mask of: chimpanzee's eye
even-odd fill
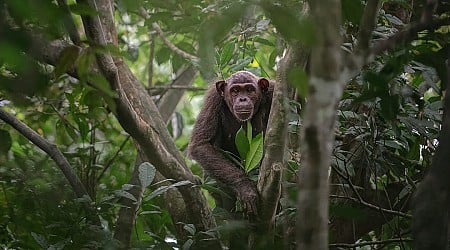
[[[247,92],[252,92],[256,91],[255,87],[253,86],[247,86],[246,89]]]
[[[239,89],[237,88],[231,88],[231,90],[229,90],[233,93],[238,93],[239,91]]]

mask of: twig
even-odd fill
[[[198,87],[189,86],[177,85],[167,85],[163,86],[154,86],[149,89],[153,89],[158,90],[177,89],[183,89],[193,91],[206,91],[207,89],[208,88]]]
[[[332,169],[342,178],[347,182],[354,193],[357,197],[358,198],[351,197],[334,195],[330,195],[331,198],[347,199],[350,200],[360,203],[362,205],[380,212],[382,212],[406,218],[412,218],[412,216],[411,215],[394,210],[386,209],[379,206],[377,206],[367,202],[362,198],[352,182],[351,183],[350,177],[346,176],[342,173],[334,166],[332,166]]]
[[[156,31],[159,35],[162,40],[167,47],[180,56],[186,59],[193,61],[198,61],[198,58],[195,56],[189,53],[184,51],[179,48],[165,37],[164,33],[161,29],[159,25],[157,23],[153,23],[152,26]]]
[[[182,50],[166,38],[166,37],[160,26],[156,23],[152,23],[152,27],[158,34],[166,46],[174,52],[180,56],[186,59],[193,61],[197,61],[200,60],[196,56]],[[140,9],[139,7],[139,14],[146,19],[150,19],[150,16],[142,6]]]
[[[372,245],[376,245],[393,243],[398,242],[409,242],[413,240],[408,238],[407,239],[399,238],[394,238],[392,239],[376,241],[362,242],[352,244],[340,243],[329,244],[329,247],[335,247],[352,248],[365,246]]]
[[[43,138],[36,132],[20,121],[15,117],[4,110],[0,108],[0,119],[4,121],[10,125],[34,144],[45,152],[52,158],[63,173],[66,178],[73,189],[78,198],[85,197],[91,200],[84,186],[76,174],[68,161],[61,152],[56,145],[50,142]]]
[[[120,152],[121,152],[124,147],[128,141],[130,137],[129,134],[124,141],[122,143],[119,148],[113,156],[107,163],[100,174],[97,179],[97,182],[99,182],[105,173],[109,168],[115,160]]]
[[[386,209],[379,206],[374,205],[364,201],[365,200],[358,200],[357,198],[345,196],[334,195],[330,195],[330,198],[345,199],[353,201],[361,204],[362,205],[377,211],[379,211],[390,214],[403,217],[406,218],[412,218],[412,216],[408,214],[400,212],[399,211]]]

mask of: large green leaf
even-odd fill
[[[263,133],[259,133],[256,137],[252,139],[249,152],[247,155],[245,165],[245,172],[247,173],[257,167],[262,159],[263,155]]]
[[[248,140],[246,136],[243,128],[241,127],[236,134],[235,139],[235,144],[240,155],[241,159],[245,159],[245,158],[249,151],[250,145]]]

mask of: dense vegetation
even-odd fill
[[[0,247],[6,249],[65,249],[130,247],[156,249],[217,247],[217,236],[224,245],[231,234],[251,229],[245,222],[233,222],[215,205],[207,190],[215,187],[210,179],[204,179],[200,166],[185,156],[190,134],[207,87],[212,83],[242,69],[276,80],[280,84],[277,113],[272,126],[276,133],[267,135],[265,143],[267,147],[261,173],[274,173],[270,180],[259,180],[263,206],[261,229],[249,244],[254,249],[268,249],[269,244],[276,248],[325,249],[320,246],[308,245],[308,238],[323,239],[326,247],[340,249],[408,249],[438,249],[448,244],[448,228],[450,205],[450,144],[448,111],[450,98],[445,90],[450,78],[450,6],[446,1],[376,0],[310,1],[310,7],[300,0],[260,1],[91,0],[69,1],[0,0]],[[309,213],[316,204],[328,215],[318,221],[319,214]],[[277,193],[280,179],[282,192],[279,202]],[[281,170],[265,169],[281,164]],[[317,196],[302,192],[316,191]],[[326,79],[325,85],[316,79]],[[309,185],[307,180],[319,181]]]

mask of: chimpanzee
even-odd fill
[[[250,120],[252,125],[252,134],[255,135],[266,130],[271,106],[273,91],[273,83],[265,78],[258,77],[247,71],[240,71],[231,75],[228,79],[216,82],[215,87],[210,88],[206,95],[203,107],[199,114],[193,130],[192,136],[188,150],[191,158],[197,161],[204,169],[207,174],[216,180],[223,191],[230,194],[232,198],[214,195],[217,205],[229,211],[235,207],[236,196],[238,198],[244,211],[248,214],[256,215],[258,195],[255,183],[248,178],[244,171],[225,156],[223,151],[227,151],[239,156],[235,143],[235,136],[237,131]]]

